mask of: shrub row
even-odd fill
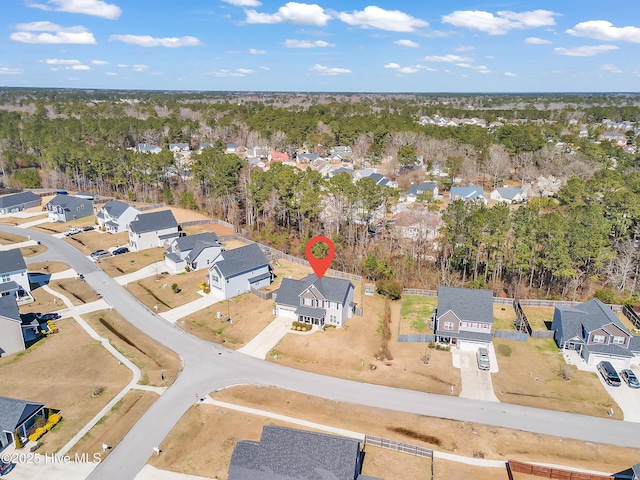
[[[51,414],[46,424],[42,427],[36,428],[36,430],[28,437],[30,441],[36,441],[40,438],[47,432],[53,428],[61,419],[61,416],[58,414]]]
[[[310,331],[313,325],[305,323],[296,321],[294,321],[291,328],[292,330],[303,331]]]

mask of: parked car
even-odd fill
[[[61,315],[57,313],[53,312],[51,313],[41,314],[36,316],[37,320],[42,323],[51,320],[56,320],[61,318]]]
[[[95,227],[93,226],[86,226],[82,228],[82,231],[89,231],[94,230]]]
[[[68,195],[68,191],[66,190],[60,189],[56,191],[55,194],[60,195]]]
[[[640,388],[640,382],[633,371],[629,369],[624,369],[620,371],[620,375],[630,388],[636,389]]]
[[[111,257],[111,253],[105,250],[101,249],[91,252],[90,256],[95,260],[99,260],[103,258]]]
[[[128,251],[130,250],[126,247],[121,247],[117,248],[112,251],[112,255],[118,255],[126,253],[130,252]]]
[[[63,234],[66,236],[70,236],[78,234],[83,232],[83,229],[77,228],[71,228]]]
[[[598,364],[597,368],[599,372],[607,384],[611,386],[621,386],[621,381],[615,369],[611,363],[607,361],[602,361]]]
[[[0,476],[2,476],[8,473],[13,469],[14,465],[13,463],[10,463],[3,460],[0,460]]]
[[[480,347],[476,353],[478,368],[481,370],[490,370],[490,361],[488,351],[485,347]]]

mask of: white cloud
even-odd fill
[[[116,76],[119,74],[115,72],[106,72],[106,75],[111,76]]]
[[[352,73],[352,71],[348,69],[343,68],[339,68],[324,66],[319,64],[315,64],[314,66],[309,69],[309,71],[317,73],[321,75],[334,76],[336,75]]]
[[[14,26],[17,31],[11,34],[10,39],[16,42],[35,44],[97,44],[94,36],[85,27],[81,26],[64,27],[48,21],[41,22],[21,23]],[[34,32],[47,32],[45,33],[32,33]]]
[[[223,69],[215,71],[209,72],[209,75],[217,77],[244,77],[250,74],[255,73],[253,70],[241,68],[235,70]]]
[[[412,48],[418,48],[420,45],[417,43],[407,39],[402,39],[400,40],[394,41],[393,43],[397,45]]]
[[[23,71],[22,69],[10,67],[5,65],[0,65],[0,75],[20,75],[24,72]]]
[[[198,38],[190,36],[160,38],[147,35],[134,35],[128,34],[120,35],[116,34],[109,37],[109,41],[119,41],[125,43],[133,44],[144,47],[157,47],[159,46],[171,48],[199,46],[203,44]]]
[[[602,66],[602,69],[609,72],[614,73],[623,73],[622,69],[614,65],[610,64],[607,64]]]
[[[508,77],[517,77],[517,75],[515,73],[511,72],[505,72],[504,75]]]
[[[337,16],[340,20],[350,25],[366,28],[377,28],[383,30],[401,32],[412,32],[419,28],[429,26],[428,22],[414,17],[398,10],[386,10],[376,6],[367,6],[361,11],[354,11],[350,14],[345,12],[340,12]]]
[[[444,56],[428,56],[424,57],[424,61],[435,62],[444,62],[448,63],[465,62],[469,62],[472,60],[469,58],[451,54],[448,54]]]
[[[224,2],[235,6],[246,7],[256,7],[262,5],[261,1],[255,0],[221,0]]]
[[[65,67],[67,70],[71,70],[82,71],[91,70],[91,67],[86,65],[71,65],[73,66]]]
[[[129,66],[125,64],[118,64],[117,67],[122,68],[126,68]]]
[[[258,67],[262,70],[268,71],[272,70],[269,67],[263,66]]]
[[[27,1],[27,6],[44,10],[57,11],[90,15],[110,19],[116,19],[121,15],[122,11],[117,5],[109,4],[101,0],[47,0],[46,4],[31,3]]]
[[[77,65],[81,63],[79,60],[73,59],[47,59],[43,62],[49,65]]]
[[[403,67],[397,70],[399,71],[397,72],[409,74],[418,72],[419,70],[419,69],[415,67],[407,66],[408,67]]]
[[[456,63],[455,65],[462,68],[474,69],[481,73],[490,73],[490,71],[486,66],[482,65],[477,65],[477,66],[467,63],[462,62],[464,63]]]
[[[496,15],[490,12],[475,10],[467,10],[465,11],[456,11],[442,17],[442,22],[450,24],[454,26],[477,30],[485,32],[491,35],[499,35],[504,34],[513,29],[538,28],[538,27],[555,25],[555,21],[554,16],[560,15],[552,11],[544,10],[538,10],[522,12],[519,13],[510,11],[498,11]]]
[[[327,14],[323,8],[316,4],[306,4],[295,2],[289,2],[279,8],[277,12],[273,14],[261,13],[254,10],[245,10],[246,18],[246,23],[257,24],[268,24],[289,23],[301,25],[308,25],[325,26],[332,17]]]
[[[632,26],[620,27],[615,27],[611,22],[603,20],[593,20],[576,24],[574,28],[565,31],[574,36],[590,38],[605,41],[624,41],[640,43],[640,28]]]
[[[558,47],[554,49],[557,54],[568,56],[575,56],[579,57],[588,56],[593,56],[615,50],[619,47],[611,45],[598,45],[596,46],[584,46],[576,47],[568,49],[566,48]]]
[[[91,63],[95,65],[105,65],[109,64],[109,62],[101,60],[92,60]]]
[[[525,43],[529,44],[546,45],[552,44],[553,42],[549,40],[544,39],[537,37],[529,37],[525,39]]]
[[[334,47],[335,45],[321,40],[313,41],[304,40],[286,39],[283,45],[287,48],[308,48],[329,47]]]
[[[266,50],[262,50],[251,48],[250,50],[249,48],[249,53],[253,55],[263,55],[267,53]]]
[[[133,71],[138,72],[144,72],[148,70],[150,68],[146,65],[142,64],[131,65]]]
[[[391,63],[386,64],[385,63],[384,68],[393,69],[399,69],[400,67],[400,65],[396,63],[391,62]]]
[[[461,52],[471,51],[475,50],[475,47],[473,46],[461,46],[454,48],[454,51]]]

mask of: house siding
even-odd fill
[[[19,322],[0,317],[0,357],[1,357],[25,350],[25,345],[21,325]]]
[[[99,226],[105,228],[110,233],[114,234],[121,233],[127,231],[130,224],[137,216],[140,212],[136,209],[132,207],[128,207],[119,217],[111,217],[105,210],[101,210],[103,218],[98,217],[98,222]],[[117,228],[113,228],[105,227],[106,222],[113,222],[117,224]]]
[[[19,285],[24,291],[30,294],[31,291],[27,273],[25,269],[21,271],[16,271],[8,273],[2,274],[10,276],[8,281],[13,281]]]
[[[224,278],[215,267],[209,272],[209,281],[211,288],[211,293],[215,293],[222,294],[223,298],[227,299],[250,291],[249,278],[264,274],[269,272],[269,265],[265,266],[242,273],[228,279]],[[254,288],[261,288],[270,284],[270,279],[253,284]],[[218,280],[214,280],[213,275],[217,276]]]
[[[449,311],[438,318],[437,323],[437,330],[441,332],[459,332],[460,328],[460,321],[453,312]],[[446,330],[444,327],[445,322],[453,322],[453,330]]]
[[[177,238],[179,235],[178,227],[171,227],[164,229],[150,232],[146,232],[139,234],[129,231],[130,244],[133,250],[137,251],[159,247],[164,247],[164,240],[160,240],[159,236],[174,234]]]

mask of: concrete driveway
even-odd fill
[[[640,423],[640,389],[632,389],[621,379],[621,385],[618,387],[609,386],[598,372],[598,377],[605,389],[622,410],[624,416],[624,420],[630,422],[636,422]],[[640,378],[640,368],[635,365],[632,369],[638,378]],[[621,369],[617,369],[619,374],[620,370]],[[594,369],[597,373],[597,369]]]
[[[488,401],[499,402],[498,398],[495,396],[491,376],[491,371],[483,371],[478,368],[476,359],[476,355],[475,351],[456,350],[452,350],[452,359],[455,367],[460,368],[461,372],[462,388],[459,397]],[[495,360],[495,355],[490,354],[491,366],[497,370]]]

